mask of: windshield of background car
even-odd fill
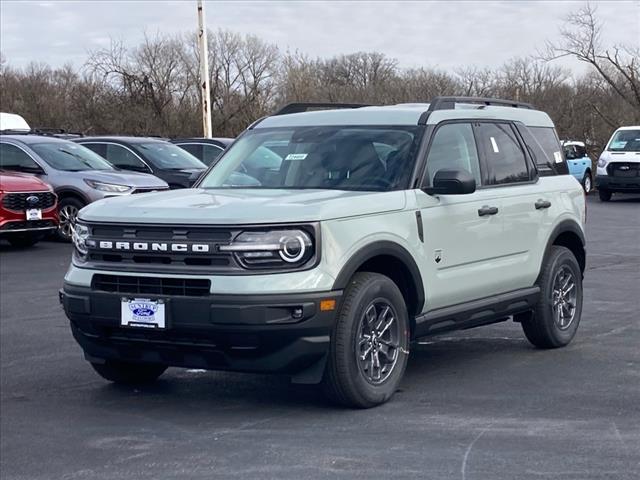
[[[343,190],[386,191],[408,188],[423,127],[401,127],[317,126],[250,130],[238,139],[200,183],[200,188],[330,189]]]
[[[631,152],[640,152],[640,130],[621,130],[615,133],[607,148],[608,151]]]
[[[149,143],[135,143],[135,148],[139,150],[156,166],[162,169],[173,169],[177,170],[188,169],[206,169],[206,165],[194,156],[183,149],[173,144],[157,142],[151,142]]]
[[[53,142],[49,143],[43,143],[31,144],[30,148],[36,152],[42,159],[54,169],[66,171],[103,170],[114,170],[113,166],[101,157],[84,146],[70,142]]]

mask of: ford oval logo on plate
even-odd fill
[[[121,310],[121,326],[157,329],[163,329],[166,327],[165,320],[165,303],[161,300],[139,299],[133,299],[123,298]]]

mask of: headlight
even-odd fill
[[[598,161],[597,164],[598,167],[602,168],[606,167],[607,163],[608,163],[606,158],[603,156],[601,156]]]
[[[312,238],[305,230],[299,229],[283,230],[268,231],[246,231],[237,236],[231,244],[219,246],[219,250],[223,252],[233,252],[240,263],[246,268],[257,268],[298,267],[303,266],[314,257],[314,246]]]
[[[90,230],[87,226],[77,223],[73,226],[72,239],[76,252],[80,258],[84,258],[88,254],[87,245],[87,240],[90,234]]]
[[[124,193],[132,190],[132,186],[113,184],[105,183],[93,180],[85,179],[84,181],[91,187],[98,190],[106,192],[115,193]]]

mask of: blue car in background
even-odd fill
[[[592,164],[591,158],[587,155],[585,143],[577,141],[563,141],[562,143],[564,155],[568,166],[569,172],[572,175],[581,183],[586,194],[591,192],[593,187]]]

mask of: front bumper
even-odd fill
[[[320,380],[342,291],[318,293],[275,295],[210,295],[199,297],[151,295],[166,300],[167,330],[155,330],[124,328],[120,326],[121,297],[127,295],[99,291],[66,283],[60,293],[60,300],[70,321],[73,335],[84,351],[88,361],[118,360],[128,362],[157,363],[169,366],[250,372],[266,372],[288,374],[301,383],[315,383]],[[320,300],[335,299],[335,309],[331,311],[320,311]],[[301,309],[301,315],[293,315],[296,309]]]
[[[624,177],[604,175],[596,175],[596,186],[598,189],[607,190],[613,192],[619,192],[640,193],[640,177],[637,176],[633,177]]]

